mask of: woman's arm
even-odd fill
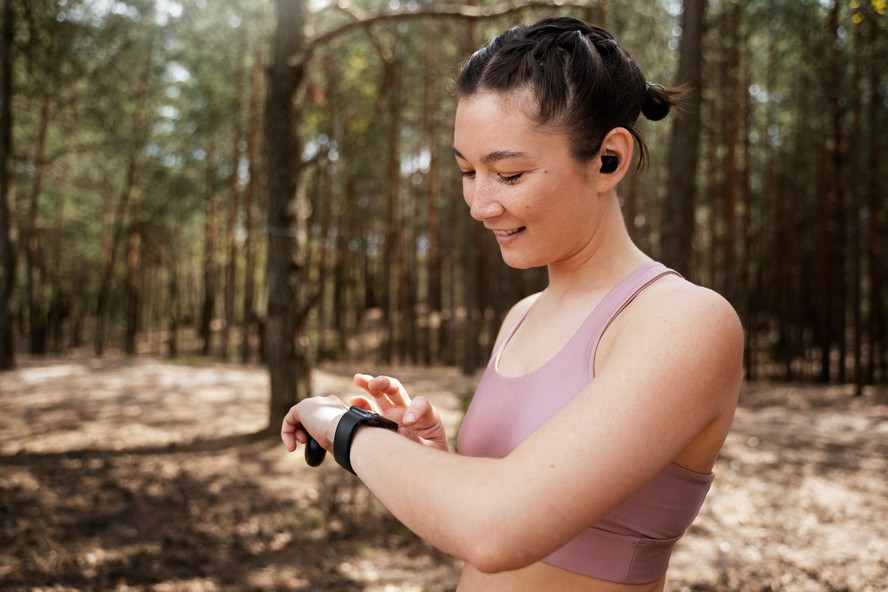
[[[622,323],[594,382],[504,459],[467,458],[417,446],[384,430],[362,429],[356,435],[351,454],[352,466],[372,491],[404,524],[443,550],[469,561],[479,570],[491,572],[519,568],[545,557],[635,493],[714,423],[726,424],[736,404],[742,365],[742,331],[734,311],[722,298],[702,288],[687,287],[658,291],[655,305],[635,307]],[[712,435],[714,450],[719,448],[725,433]]]

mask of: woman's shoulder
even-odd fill
[[[678,275],[671,274],[660,278],[641,291],[614,321],[609,339],[613,347],[626,352],[649,353],[658,358],[667,350],[672,357],[684,351],[686,356],[711,359],[714,364],[717,358],[722,363],[732,365],[742,356],[744,337],[743,329],[737,312],[728,300],[714,290],[695,284]]]
[[[709,288],[693,283],[678,275],[670,274],[653,283],[639,295],[639,303],[647,313],[661,317],[674,317],[678,320],[690,323],[698,322],[703,323],[719,320],[724,321],[729,325],[725,328],[741,329],[738,315],[732,304],[724,296]]]
[[[622,383],[631,375],[640,397],[648,405],[650,396],[669,392],[672,403],[683,400],[687,407],[697,409],[707,417],[728,416],[733,413],[742,374],[744,343],[743,329],[736,311],[724,297],[712,290],[692,283],[678,276],[670,275],[651,284],[615,319],[603,352],[599,352],[597,381],[609,377]]]
[[[650,343],[670,343],[673,350],[686,348],[707,355],[699,349],[704,347],[712,349],[708,355],[724,355],[731,360],[742,354],[744,335],[742,324],[734,307],[725,297],[713,290],[693,283],[677,275],[668,275],[648,286],[624,312],[620,332],[630,341],[646,341]]]

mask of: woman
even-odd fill
[[[344,466],[354,471],[399,520],[432,544],[466,561],[459,591],[663,591],[670,550],[698,512],[712,480],[711,470],[733,419],[741,378],[742,330],[734,310],[721,296],[692,284],[645,255],[631,242],[620,212],[616,188],[628,171],[637,144],[644,159],[644,144],[633,127],[640,113],[653,120],[664,118],[681,93],[648,83],[632,59],[606,31],[569,18],[553,18],[508,30],[472,56],[458,78],[453,152],[462,175],[464,195],[472,216],[493,233],[506,263],[517,268],[548,267],[548,288],[516,304],[505,318],[492,357],[458,434],[459,455],[451,453],[437,410],[424,398],[411,399],[396,379],[358,374],[354,382],[369,394],[354,400],[350,411],[335,397],[306,399],[291,409],[283,424],[282,439],[290,452],[310,434]],[[361,410],[380,411],[388,423]]]

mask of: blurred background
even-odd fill
[[[450,150],[454,104],[449,86],[466,55],[507,26],[558,11],[611,29],[655,83],[690,82],[698,88],[682,115],[640,125],[651,151],[648,166],[621,186],[627,223],[641,248],[729,298],[741,314],[748,334],[747,376],[864,384],[885,381],[888,205],[883,161],[888,141],[886,70],[888,7],[882,0],[571,2],[445,4],[419,1],[273,2],[262,0],[65,0],[26,2],[5,1],[5,133],[12,135],[4,154],[3,302],[4,364],[14,363],[13,351],[35,355],[81,350],[100,355],[108,348],[166,356],[195,355],[259,361],[280,275],[288,278],[294,330],[304,337],[309,359],[457,365],[469,372],[482,365],[501,317],[517,298],[545,284],[544,270],[521,274],[504,268],[493,242],[468,217]],[[283,101],[289,126],[268,112]],[[268,245],[281,245],[287,260],[275,262]],[[283,76],[274,56],[285,52]]]

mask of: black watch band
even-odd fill
[[[358,427],[364,425],[397,431],[398,424],[379,415],[353,405],[341,418],[336,428],[333,445],[334,458],[339,465],[353,474],[355,474],[350,462],[350,451],[353,438]]]

